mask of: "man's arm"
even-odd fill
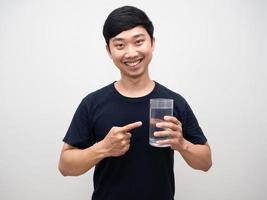
[[[193,144],[188,141],[185,141],[185,143],[183,149],[179,150],[180,153],[189,166],[190,166],[195,169],[198,169],[204,171],[208,171],[212,165],[211,152],[210,147],[207,143],[203,145],[197,144]]]
[[[188,164],[190,166],[195,169],[198,169],[204,171],[208,171],[212,165],[211,151],[210,147],[208,143],[204,144],[194,144],[188,141],[183,137],[182,130],[182,124],[175,117],[169,116],[165,116],[164,118],[165,122],[163,122],[157,123],[157,127],[165,129],[164,131],[159,131],[153,134],[157,137],[168,136],[169,138],[165,140],[160,141],[156,142],[161,145],[164,145],[169,144],[172,149],[177,151],[181,154],[184,159]]]
[[[101,151],[101,148],[99,147],[99,143],[97,143],[90,147],[82,150],[74,147],[68,144],[64,143],[60,157],[59,165],[58,166],[59,170],[63,176],[78,176],[82,174],[83,174],[89,170],[99,162],[105,157],[105,153]]]
[[[116,156],[120,156],[126,153],[129,149],[130,145],[130,141],[131,135],[129,131],[133,129],[141,126],[143,124],[140,122],[135,122],[122,127],[113,127],[106,136],[103,140],[85,149],[78,149],[68,144],[64,143],[62,150],[58,167],[60,172],[64,176],[78,176],[83,174],[89,170],[93,167],[103,159],[107,157]]]

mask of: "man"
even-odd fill
[[[207,171],[211,166],[211,152],[206,139],[192,111],[184,98],[151,79],[149,75],[148,67],[151,60],[155,42],[153,35],[153,24],[143,11],[131,6],[123,6],[111,12],[105,22],[103,29],[108,54],[120,71],[121,79],[86,96],[81,102],[73,118],[65,137],[59,164],[59,170],[65,176],[77,176],[85,173],[95,166],[94,177],[94,191],[91,199],[100,200],[169,200],[174,199],[174,192],[175,188],[173,167],[174,163],[174,154],[180,153],[191,168]],[[169,98],[174,100],[174,116],[165,116],[165,121],[156,125],[166,131],[154,132],[155,136],[168,136],[168,138],[157,143],[161,145],[171,145],[166,148],[153,147],[149,145],[149,102],[150,98]]]

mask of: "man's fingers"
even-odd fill
[[[174,131],[180,131],[180,126],[171,122],[159,122],[161,123],[157,123],[156,126],[156,127],[166,129],[170,129]]]
[[[164,116],[164,120],[172,122],[178,125],[181,125],[181,123],[176,117],[170,116]]]
[[[137,128],[141,126],[142,124],[142,122],[140,121],[136,122],[135,122],[124,126],[119,128],[119,131],[122,132],[128,132],[135,128]]]
[[[172,134],[172,132],[165,130],[167,131],[158,131],[154,132],[154,136],[157,137],[171,136]]]

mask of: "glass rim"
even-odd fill
[[[156,98],[154,99],[150,99],[150,108],[162,108],[164,109],[173,108],[174,101],[173,99],[161,98]]]
[[[165,98],[153,98],[149,100],[151,101],[149,102],[173,102],[174,100],[173,99]]]

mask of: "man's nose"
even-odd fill
[[[125,58],[126,56],[127,58],[130,57],[134,57],[138,55],[137,51],[135,47],[131,45],[129,45],[126,50]]]

